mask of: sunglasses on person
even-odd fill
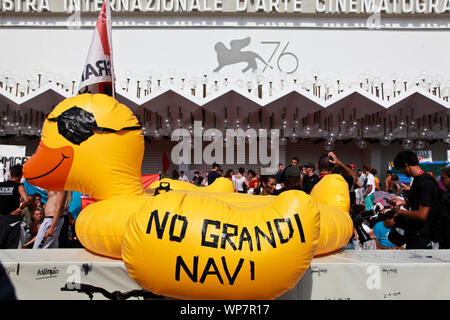
[[[127,131],[140,130],[142,126],[137,126],[125,127],[118,130],[105,127],[99,127],[93,114],[81,108],[75,106],[67,110],[57,117],[49,118],[46,120],[53,122],[57,122],[58,132],[65,138],[72,143],[78,145],[85,141],[94,134],[94,131],[105,133],[114,133],[122,131]]]

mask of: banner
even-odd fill
[[[112,57],[112,46],[111,23],[111,14],[109,0],[105,0],[98,18],[95,31],[91,43],[87,59],[83,71],[79,88],[79,93],[103,93],[115,97],[114,86],[114,75]]]
[[[29,157],[25,156],[26,150],[26,146],[12,145],[0,145],[0,182],[7,181],[10,177],[9,171],[10,167],[18,164],[23,165]]]

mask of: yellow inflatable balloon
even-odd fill
[[[211,192],[234,192],[234,188],[233,184],[231,180],[223,177],[219,177],[210,185],[202,187],[194,185],[194,184],[184,181],[165,178],[155,182],[150,185],[149,189],[155,189],[161,185],[161,183],[170,183],[171,189],[176,190],[192,191]]]
[[[310,194],[318,203],[321,219],[321,223],[319,245],[315,255],[323,255],[335,251],[344,247],[349,241],[353,234],[353,223],[349,213],[350,203],[348,184],[341,175],[333,174],[325,176],[315,185]]]
[[[76,233],[78,238],[85,248],[98,254],[112,258],[121,259],[121,249],[123,237],[128,220],[131,217],[144,206],[149,197],[143,196],[126,196],[112,198],[108,200],[96,202],[91,204],[84,209],[78,217],[76,223]]]
[[[320,181],[315,185],[309,194],[319,202],[323,204],[327,204],[340,209],[348,213],[350,209],[350,199],[348,185],[344,178],[340,175],[336,174],[329,174],[322,177]]]
[[[149,202],[148,207],[130,218],[125,232],[122,249],[122,256],[130,276],[143,287],[157,294],[183,299],[274,299],[295,286],[309,265],[318,243],[320,217],[315,201],[303,192],[289,191],[271,199],[266,205],[256,208],[240,208],[214,198],[206,197],[199,193],[191,193],[183,191],[169,191],[154,197],[153,201]]]
[[[131,277],[147,290],[176,298],[195,299],[274,299],[294,286],[308,267],[314,254],[333,251],[343,246],[348,219],[336,217],[343,213],[346,201],[341,189],[343,184],[332,179],[323,179],[310,196],[298,191],[287,191],[277,197],[236,194],[230,181],[222,178],[206,188],[171,180],[171,190],[154,195],[152,190],[144,191],[140,171],[144,150],[144,141],[138,120],[129,109],[112,98],[101,94],[84,94],[61,101],[44,121],[41,142],[37,151],[24,165],[24,177],[32,184],[51,190],[71,190],[86,193],[98,201],[84,208],[77,219],[76,234],[85,248],[99,254],[123,260]]]

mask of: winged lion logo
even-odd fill
[[[230,47],[229,49],[221,42],[216,43],[214,47],[217,54],[218,65],[213,72],[218,72],[224,67],[230,65],[243,62],[247,62],[247,65],[242,71],[243,74],[249,70],[254,71],[257,69],[257,58],[268,67],[273,69],[260,55],[255,52],[251,51],[242,51],[242,49],[248,46],[251,41],[251,37],[247,37],[243,39],[238,39],[230,41]]]

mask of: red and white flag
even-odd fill
[[[112,57],[111,15],[111,13],[109,0],[105,0],[98,18],[95,31],[92,40],[79,87],[79,93],[103,93],[115,97],[114,82],[114,73]]]
[[[163,174],[166,174],[166,171],[169,169],[170,165],[170,161],[166,153],[164,151],[162,161],[163,170]]]

